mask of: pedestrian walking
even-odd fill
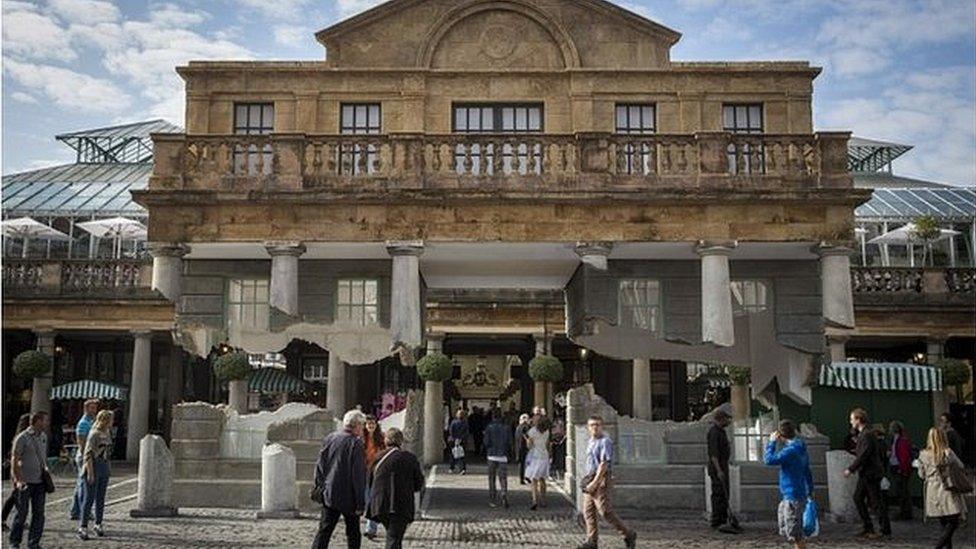
[[[963,438],[954,427],[950,413],[945,412],[940,415],[940,427],[944,434],[949,447],[961,461],[964,455],[964,446],[965,442]]]
[[[458,469],[462,475],[466,474],[466,464],[464,451],[465,442],[469,435],[469,429],[467,420],[465,418],[465,412],[459,409],[456,413],[456,417],[451,422],[449,428],[450,448],[451,452],[450,471],[453,475]],[[460,447],[460,451],[455,449]]]
[[[771,434],[764,453],[764,461],[767,466],[779,465],[779,487],[782,499],[778,507],[777,514],[780,534],[797,549],[806,548],[803,529],[803,517],[808,499],[812,499],[814,486],[807,448],[803,439],[797,436],[796,425],[790,420],[786,419],[780,422],[778,430]]]
[[[11,476],[17,496],[15,517],[10,533],[10,546],[16,549],[21,544],[28,513],[31,517],[28,533],[27,545],[29,549],[39,548],[44,529],[45,519],[44,511],[47,491],[45,476],[49,481],[50,475],[46,465],[47,447],[47,438],[46,433],[49,426],[49,417],[46,412],[40,411],[32,414],[30,418],[30,426],[15,437],[13,444],[11,463]]]
[[[367,472],[372,471],[373,467],[376,462],[377,456],[385,450],[384,437],[378,426],[375,416],[367,415],[365,421],[365,427],[363,435],[366,468]],[[376,538],[378,529],[378,523],[368,518],[366,520],[366,530],[363,535],[372,541]],[[367,485],[366,492],[366,505],[369,506],[369,489]]]
[[[551,464],[550,475],[555,480],[561,480],[565,471],[566,455],[566,439],[565,424],[562,419],[556,419],[553,423],[553,427],[551,431],[550,446]]]
[[[483,435],[487,426],[488,419],[480,408],[476,406],[472,408],[472,411],[468,419],[468,425],[473,443],[473,455],[480,456],[482,452],[482,447]]]
[[[366,482],[365,449],[361,438],[364,430],[365,415],[357,410],[350,410],[343,415],[342,429],[326,436],[316,464],[313,493],[313,499],[323,506],[318,531],[312,545],[313,549],[327,549],[334,530],[340,518],[344,521],[348,549],[359,549],[362,544],[358,518],[365,512],[365,492]]]
[[[550,435],[550,421],[545,415],[536,415],[533,421],[533,426],[527,431],[527,443],[529,450],[526,456],[527,462],[525,473],[531,484],[532,500],[531,510],[535,510],[539,507],[546,507],[546,486],[550,465],[549,443]]]
[[[425,482],[424,475],[417,457],[402,448],[404,437],[399,429],[389,428],[384,435],[385,451],[377,458],[376,465],[370,476],[370,492],[367,516],[372,520],[384,525],[386,532],[386,549],[401,549],[407,528],[414,519],[416,513],[414,494],[422,490]]]
[[[732,518],[729,512],[729,494],[730,490],[729,473],[729,462],[731,454],[731,449],[726,429],[732,417],[722,408],[716,408],[712,415],[712,424],[707,434],[708,472],[711,485],[711,515],[710,524],[712,528],[720,532],[734,534],[742,532],[738,522]]]
[[[863,526],[857,537],[877,538],[869,511],[869,506],[874,509],[878,517],[881,536],[888,537],[892,534],[886,502],[881,492],[881,480],[884,476],[883,449],[873,429],[869,427],[867,412],[861,408],[855,408],[849,413],[850,426],[858,432],[855,459],[843,473],[846,478],[855,472],[859,475],[853,498]]]
[[[612,440],[603,431],[603,420],[599,415],[589,416],[587,427],[590,437],[588,442],[585,474],[581,479],[581,488],[583,492],[583,509],[587,540],[577,549],[598,549],[599,518],[601,517],[616,528],[623,536],[627,549],[634,549],[636,545],[636,532],[628,528],[615,513],[611,504],[613,480],[612,474],[613,448]]]
[[[911,489],[911,478],[912,444],[905,432],[904,424],[898,421],[892,421],[889,426],[890,438],[888,458],[888,464],[890,484],[889,495],[898,502],[899,513],[897,516],[898,520],[912,520],[913,516]]]
[[[74,457],[77,473],[75,488],[70,513],[70,521],[78,521],[81,509],[84,505],[86,484],[83,466],[84,454],[87,438],[98,413],[99,403],[98,399],[88,399],[83,406],[83,414],[77,423],[75,430],[75,442],[77,446]]]
[[[942,529],[941,535],[935,549],[952,549],[952,538],[961,521],[966,519],[967,509],[963,494],[947,489],[944,477],[946,473],[945,469],[949,467],[964,468],[962,462],[950,448],[943,429],[934,427],[928,431],[926,448],[921,451],[917,463],[919,476],[925,483],[925,517],[938,518]]]
[[[496,481],[501,484],[501,503],[504,508],[509,508],[508,495],[508,463],[513,450],[513,437],[511,429],[505,422],[501,410],[494,410],[491,422],[485,430],[483,442],[487,457],[489,489],[489,504],[492,508],[499,504],[498,491],[496,487]]]
[[[10,514],[16,506],[18,492],[12,482],[12,488],[5,500],[2,507],[2,527],[3,531],[8,531],[9,527],[7,524],[7,520]],[[21,414],[16,428],[15,437],[30,426],[30,413]]]
[[[82,469],[85,482],[84,503],[79,514],[80,522],[77,532],[77,537],[81,540],[89,540],[88,525],[94,508],[94,523],[93,531],[98,538],[105,535],[103,524],[105,498],[110,474],[109,459],[111,455],[111,429],[113,422],[113,413],[107,410],[103,410],[98,413],[86,440],[84,452]]]
[[[519,421],[514,433],[515,455],[516,459],[519,465],[519,480],[520,484],[528,484],[529,482],[526,478],[525,474],[526,460],[526,456],[528,452],[528,447],[526,441],[528,431],[531,427],[530,416],[527,414],[520,414]]]

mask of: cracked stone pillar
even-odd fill
[[[151,361],[151,331],[133,331],[134,341],[129,399],[126,453],[126,460],[131,461],[138,461],[141,441],[148,431]]]
[[[334,351],[330,350],[329,354],[327,386],[326,401],[326,408],[331,411],[337,417],[341,417],[346,411],[345,393],[346,383],[346,364],[338,356]]]
[[[53,366],[52,371],[46,375],[41,377],[35,377],[32,382],[31,399],[31,405],[30,409],[31,413],[42,411],[46,412],[50,414],[51,408],[50,392],[52,387],[53,371]],[[36,350],[41,352],[52,358],[52,365],[53,363],[56,332],[52,331],[37,331],[35,334],[37,343]]]
[[[633,392],[633,417],[640,420],[652,421],[651,377],[650,361],[647,359],[634,359],[632,364]]]
[[[190,248],[181,243],[150,243],[149,248],[150,253],[153,258],[152,277],[151,287],[172,302],[178,303],[181,295],[182,285],[182,269],[183,257],[189,253]]]
[[[729,268],[729,256],[737,244],[733,242],[716,243],[701,241],[696,250],[701,258],[702,340],[720,346],[728,347],[734,345],[734,327]]]
[[[387,242],[387,249],[392,258],[392,286],[390,327],[392,335],[392,348],[405,347],[409,349],[416,349],[421,345],[423,337],[421,312],[422,313],[419,260],[424,250],[423,241],[406,241],[404,242]]]
[[[307,250],[301,242],[266,242],[265,247],[272,260],[269,302],[270,306],[275,308],[290,316],[297,316],[299,307],[299,290],[298,286],[299,258]]]
[[[424,392],[425,396],[424,407],[424,465],[431,465],[439,463],[443,460],[443,431],[444,421],[443,392],[444,382],[427,380],[425,384]],[[437,335],[429,334],[427,340],[427,353],[441,352],[443,335]]]
[[[822,297],[823,317],[828,325],[847,328],[853,328],[855,324],[852,289],[850,274],[850,257],[852,250],[848,247],[820,245],[815,250],[820,257],[822,289]]]
[[[607,261],[613,247],[613,242],[577,242],[575,249],[576,254],[579,256],[582,262],[600,270],[607,270]]]
[[[541,407],[545,409],[547,414],[552,414],[552,384],[549,382],[534,380],[534,397],[533,402],[535,407]],[[548,339],[544,333],[538,333],[533,335],[536,343],[536,356],[541,356],[549,354],[550,346]]]
[[[937,364],[939,360],[944,357],[945,345],[946,339],[939,337],[931,336],[926,339],[926,363],[933,366]],[[949,411],[950,397],[948,387],[944,385],[942,390],[934,390],[931,394],[933,421],[938,421],[939,416],[943,413]]]

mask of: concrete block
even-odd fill
[[[705,445],[679,444],[668,444],[666,448],[667,464],[681,465],[704,464],[707,462],[707,449]]]
[[[256,509],[260,507],[261,497],[261,483],[259,477],[252,480],[198,479],[175,479],[174,484],[174,493],[173,497],[174,505],[178,507],[208,507],[223,508]]]
[[[627,484],[657,485],[664,484],[672,484],[699,485],[704,483],[700,465],[618,465],[613,469],[614,482],[617,487]]]
[[[216,420],[223,421],[225,417],[224,412],[222,408],[212,404],[203,402],[195,402],[191,403],[182,403],[178,404],[173,407],[173,420]]]
[[[205,419],[201,420],[189,419],[182,419],[173,422],[171,439],[194,440],[218,440],[224,424],[223,420],[213,419]]]
[[[705,500],[704,485],[693,486],[683,485],[652,486],[647,485],[623,485],[614,487],[613,502],[616,508],[632,510],[665,512],[676,511],[702,511],[705,507]]]
[[[216,440],[172,440],[171,445],[174,458],[178,461],[182,459],[193,459],[216,458],[219,454],[219,442]]]

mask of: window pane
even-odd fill
[[[502,131],[510,131],[515,128],[514,109],[506,107],[502,109]]]
[[[344,105],[342,108],[342,128],[348,128],[352,127],[354,118],[354,107],[351,105]]]
[[[351,304],[358,305],[363,303],[363,286],[361,282],[357,281],[352,287],[352,291]]]
[[[366,281],[365,290],[365,297],[364,302],[368,305],[377,303],[377,282],[372,280]]]
[[[627,107],[621,106],[616,106],[616,127],[618,132],[626,130],[628,128],[627,117]]]
[[[368,111],[369,111],[368,126],[371,128],[378,128],[380,125],[380,109],[379,105],[370,105]]]
[[[235,129],[243,128],[247,126],[247,120],[248,106],[245,104],[237,104],[235,110]]]
[[[762,125],[761,122],[762,120],[761,109],[759,105],[753,105],[749,107],[749,124],[751,128],[756,129],[761,129]]]
[[[493,115],[494,109],[490,108],[482,108],[477,110],[481,112],[482,130],[487,131],[494,131],[494,122]]]
[[[541,114],[538,108],[533,107],[528,109],[529,118],[528,125],[528,129],[535,131],[541,130]]]
[[[455,108],[455,124],[454,131],[468,131],[467,114],[467,108]]]

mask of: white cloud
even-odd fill
[[[165,4],[155,8],[150,14],[150,21],[154,23],[170,27],[189,27],[198,25],[210,18],[210,14],[202,11],[189,10],[185,8],[172,4]]]
[[[278,20],[299,20],[304,19],[313,8],[313,2],[310,0],[276,0],[272,1],[264,0],[236,0],[239,4],[250,10],[255,11],[267,18]]]
[[[345,19],[371,8],[383,2],[385,0],[336,0],[336,5],[340,19]]]
[[[314,31],[292,24],[275,25],[272,30],[274,38],[277,43],[285,46],[297,48],[309,45],[314,42]]]
[[[752,38],[752,33],[748,25],[739,24],[724,16],[720,15],[712,20],[705,28],[702,38],[711,41],[726,41],[746,42]]]
[[[93,24],[117,21],[121,15],[119,9],[110,2],[99,0],[50,0],[51,11],[68,23]]]
[[[25,87],[41,92],[58,106],[85,112],[100,113],[110,113],[124,111],[131,103],[131,98],[121,89],[109,80],[101,79],[67,69],[48,65],[27,63],[5,58],[2,69],[9,74],[13,80]]]
[[[78,57],[73,50],[68,36],[54,19],[37,11],[36,7],[30,4],[4,1],[3,6],[3,45],[4,53],[25,56],[37,59],[51,59],[65,61],[72,61]]]
[[[36,98],[29,94],[24,92],[17,91],[10,94],[10,98],[14,100],[22,103],[33,104],[37,104],[38,102]]]

